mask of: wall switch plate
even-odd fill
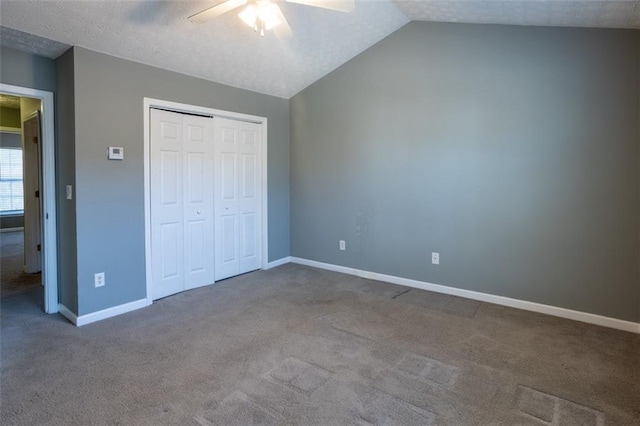
[[[103,272],[99,273],[94,274],[94,277],[95,287],[101,287],[105,285],[105,273]]]
[[[432,253],[432,264],[437,265],[439,265],[439,253],[433,252]]]
[[[72,188],[72,185],[66,185],[66,199],[71,201],[73,192]]]
[[[340,240],[339,243],[339,249],[342,251],[346,250],[346,242],[344,240]]]
[[[111,160],[123,160],[124,156],[124,151],[123,147],[109,147],[108,150],[108,159]]]

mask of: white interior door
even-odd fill
[[[41,190],[41,173],[42,163],[40,111],[36,110],[28,119],[23,122],[23,180],[24,202],[24,272],[29,273],[36,273],[42,270],[42,229],[41,225],[42,217],[42,207],[40,194]]]
[[[255,123],[239,122],[240,138],[238,149],[240,163],[238,176],[239,184],[240,236],[240,273],[261,269],[262,249],[262,230],[261,157],[261,126]]]
[[[213,119],[152,109],[150,117],[151,157],[151,189],[150,193],[151,207],[152,294],[154,300],[189,289],[214,283],[213,240],[213,177],[211,167],[213,163]]]
[[[214,233],[213,159],[213,118],[183,115],[184,163],[184,181],[185,195],[184,199],[185,245],[185,289],[191,289],[214,283]]]
[[[261,268],[261,188],[260,181],[261,126],[258,124],[219,118],[214,118],[215,141],[214,167],[215,205],[215,278],[219,280]]]

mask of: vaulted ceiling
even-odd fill
[[[294,31],[291,38],[279,38],[269,30],[262,38],[239,19],[237,13],[229,13],[203,24],[191,24],[186,17],[221,2],[219,0],[168,1],[148,0],[126,1],[69,1],[3,0],[0,4],[0,43],[5,46],[53,58],[74,45],[221,83],[284,98],[289,98],[412,20],[445,22],[486,23],[522,25],[596,27],[617,28],[640,28],[640,1],[588,0],[463,0],[357,0],[355,9],[349,14],[279,1],[279,5]]]

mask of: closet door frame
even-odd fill
[[[145,218],[145,252],[146,286],[146,297],[147,305],[152,305],[152,267],[151,244],[151,204],[150,189],[151,152],[150,129],[150,109],[156,108],[179,113],[196,114],[205,116],[218,117],[255,123],[261,125],[261,136],[262,140],[260,156],[261,168],[260,178],[261,184],[261,246],[262,252],[260,269],[266,269],[268,264],[268,216],[267,177],[267,149],[268,145],[267,132],[267,118],[246,114],[162,100],[144,97],[143,105],[144,141],[144,196]]]

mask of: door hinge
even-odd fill
[[[36,136],[33,137],[33,142],[37,144],[38,142],[38,137]]]
[[[40,251],[41,251],[41,244],[38,244],[37,246],[37,250]]]
[[[35,191],[35,197],[38,198],[39,198],[39,191]]]

